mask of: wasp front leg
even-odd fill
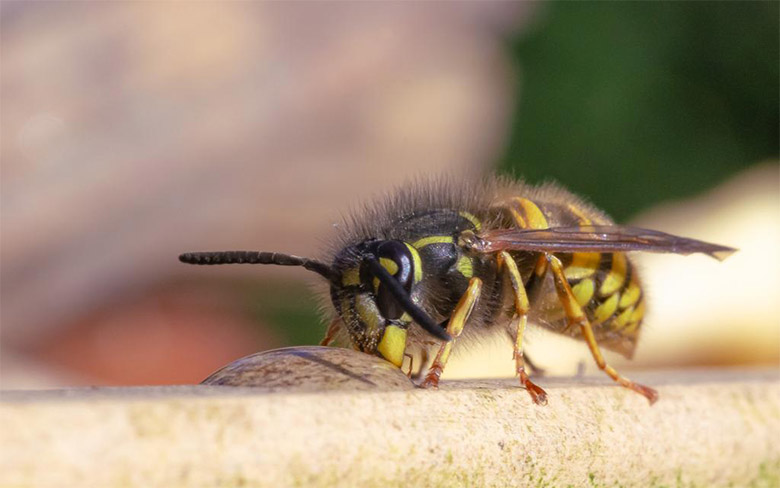
[[[498,253],[498,263],[499,269],[505,272],[511,285],[514,295],[515,314],[510,325],[510,330],[515,332],[514,343],[514,352],[513,357],[516,364],[516,371],[522,384],[530,394],[533,402],[544,406],[547,402],[547,395],[544,390],[532,382],[526,372],[522,345],[525,328],[527,324],[527,316],[529,309],[529,302],[522,278],[516,263],[509,253],[503,251]]]
[[[338,335],[345,333],[342,326],[341,318],[337,316],[330,321],[330,325],[328,325],[328,329],[325,335],[320,342],[320,346],[328,346],[336,339]]]
[[[564,275],[561,261],[553,255],[548,254],[547,259],[550,264],[558,297],[564,308],[566,316],[570,326],[579,325],[584,339],[588,345],[592,355],[599,368],[612,378],[618,384],[635,391],[646,397],[652,405],[658,398],[657,391],[649,387],[634,382],[622,376],[613,368],[606,363],[597,344],[590,322],[577,301]]]
[[[481,292],[482,282],[479,278],[471,278],[467,290],[460,299],[452,314],[446,329],[452,338],[451,341],[442,344],[424,380],[420,386],[424,388],[433,387],[438,387],[439,380],[450,355],[453,344],[455,340],[461,333],[476,304]]]

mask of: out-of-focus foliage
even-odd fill
[[[502,169],[536,182],[552,178],[585,196],[620,220],[656,202],[700,192],[724,180],[728,175],[762,159],[777,158],[779,141],[778,74],[779,57],[778,2],[549,2],[539,11],[534,23],[509,44],[518,72],[518,107]]]
[[[313,325],[322,322],[322,315],[318,309],[316,297],[310,288],[293,282],[286,282],[278,281],[271,285],[262,282],[242,283],[237,287],[236,292],[241,293],[249,316],[254,318],[258,324],[269,327],[272,332],[289,344],[317,344],[325,335],[326,323],[320,327]]]

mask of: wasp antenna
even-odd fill
[[[432,335],[444,341],[449,341],[453,338],[423,310],[413,302],[410,296],[397,280],[380,264],[374,256],[369,255],[364,258],[367,263],[371,272],[381,283],[387,287],[391,294],[399,304],[410,316],[415,322]]]
[[[325,263],[313,259],[273,252],[243,251],[217,251],[215,252],[194,252],[184,253],[179,256],[179,260],[184,263],[198,265],[248,264],[265,264],[287,266],[301,266],[308,270],[316,272],[332,282],[338,283],[339,273]]]

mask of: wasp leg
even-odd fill
[[[559,259],[548,253],[547,258],[553,272],[556,290],[560,301],[564,308],[568,322],[572,325],[579,325],[584,338],[598,367],[619,384],[636,392],[646,397],[651,404],[658,400],[658,394],[656,390],[634,382],[622,376],[613,368],[605,362],[597,343],[590,323],[577,301],[563,273],[563,268]]]
[[[328,327],[325,337],[320,341],[319,346],[328,346],[334,339],[336,335],[339,331],[341,322],[340,318],[334,317]]]
[[[424,380],[420,386],[424,388],[433,387],[437,389],[440,377],[449,357],[454,341],[461,333],[467,320],[474,308],[481,292],[482,282],[479,278],[471,278],[467,290],[460,299],[450,319],[446,329],[454,340],[442,344]]]
[[[529,308],[529,302],[522,278],[516,263],[509,253],[503,251],[498,254],[498,264],[499,270],[504,270],[510,281],[514,293],[515,315],[509,330],[515,330],[513,357],[516,363],[516,371],[522,384],[530,394],[534,403],[542,405],[547,404],[547,395],[544,390],[532,382],[525,370],[522,343],[525,328],[527,324],[527,316]]]
[[[404,357],[408,357],[409,359],[409,369],[407,373],[406,374],[408,378],[412,379],[413,377],[414,355],[408,352],[404,352]]]
[[[427,349],[423,348],[420,353],[420,368],[416,371],[412,371],[410,365],[410,379],[416,381],[420,379],[428,361],[429,357]]]

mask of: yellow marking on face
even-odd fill
[[[384,258],[380,257],[379,261],[382,266],[387,270],[390,275],[395,275],[398,271],[398,267],[397,263],[393,260],[388,258]]]
[[[419,253],[416,248],[408,243],[404,242],[404,243],[410,252],[412,256],[413,265],[414,269],[414,282],[416,283],[421,281],[423,276],[422,262]]]
[[[589,277],[595,273],[599,266],[601,259],[601,254],[594,252],[578,252],[572,254],[572,261],[564,270],[564,274],[567,279],[572,280],[583,279]]]
[[[592,223],[590,219],[577,207],[569,203],[568,207],[571,212],[577,216],[579,221],[579,225],[583,226],[586,225],[591,225]]]
[[[407,334],[407,330],[394,325],[388,325],[385,329],[383,336],[377,347],[377,351],[387,360],[399,368],[402,366],[406,346]]]
[[[355,267],[351,268],[345,270],[342,274],[342,286],[355,286],[360,284],[359,268]]]
[[[600,296],[608,296],[620,289],[623,285],[626,277],[627,263],[625,255],[621,253],[616,253],[612,255],[612,265],[611,270],[603,281],[599,290]]]
[[[355,309],[361,322],[366,326],[366,334],[370,335],[378,329],[380,321],[379,312],[376,307],[375,303],[368,298],[362,295],[357,295],[355,299]]]
[[[576,299],[580,306],[584,306],[588,304],[592,298],[594,294],[595,289],[595,285],[592,279],[585,279],[572,287],[572,291]]]
[[[456,264],[456,269],[465,277],[470,279],[473,275],[473,264],[472,259],[466,256],[461,256],[458,260]]]
[[[634,333],[641,323],[645,312],[645,303],[643,299],[641,302],[634,307],[631,308],[632,312],[627,326],[623,329],[622,334],[625,335]]]
[[[531,229],[545,229],[549,227],[548,223],[544,215],[537,205],[531,201],[525,198],[516,198],[515,200],[522,208],[525,214],[528,224]]]
[[[459,212],[459,215],[464,218],[470,221],[474,226],[475,230],[480,231],[481,229],[481,223],[479,219],[475,216],[472,214],[468,212],[462,211],[463,212]]]
[[[602,323],[611,317],[615,313],[619,301],[620,295],[619,293],[615,293],[608,299],[600,304],[595,311],[594,316],[594,324]]]
[[[381,266],[387,270],[389,274],[394,276],[398,270],[398,266],[396,262],[391,259],[387,258],[380,258],[379,261]],[[379,289],[380,281],[376,276],[372,281],[374,292],[377,293]]]
[[[630,307],[618,315],[612,322],[612,328],[616,330],[621,329],[627,325],[630,321],[632,315],[634,311],[634,307]]]
[[[619,305],[621,309],[627,308],[635,304],[639,298],[641,293],[641,290],[638,283],[632,279],[627,288],[623,292]]]
[[[420,239],[411,244],[414,248],[419,249],[428,245],[442,243],[451,244],[455,243],[452,236],[443,236],[431,236]]]

